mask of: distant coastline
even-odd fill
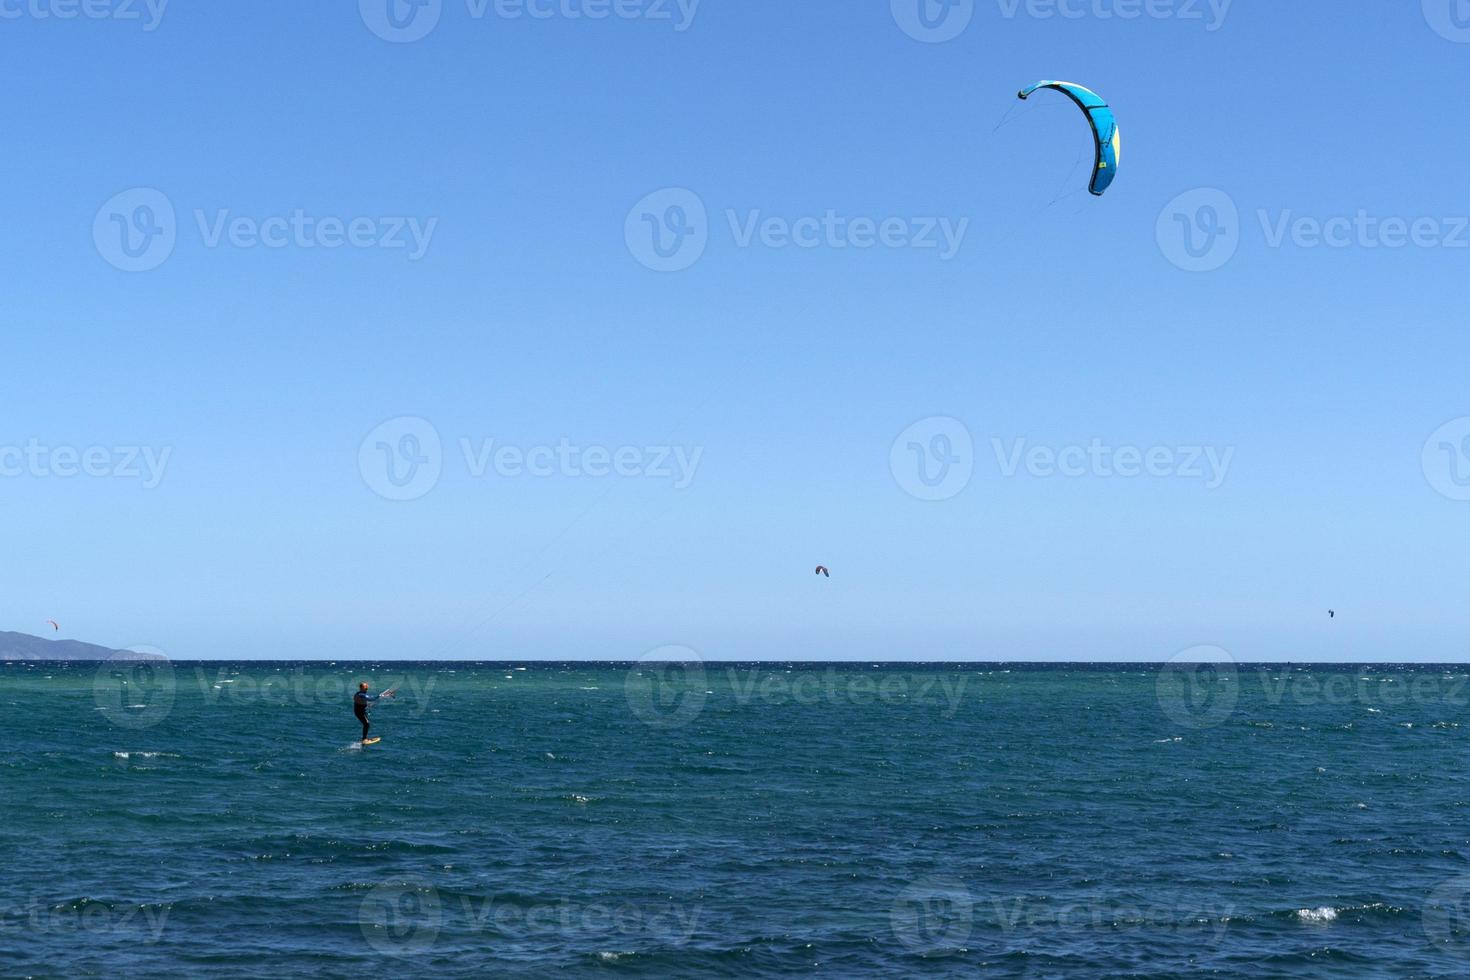
[[[166,659],[157,654],[115,649],[74,640],[52,640],[23,633],[0,631],[0,662],[33,661],[77,662],[97,662],[117,660],[154,661]]]

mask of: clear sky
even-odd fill
[[[0,0],[4,298],[0,430],[0,627],[126,646],[146,644],[177,658],[631,658],[672,643],[711,659],[1144,659],[1215,643],[1241,659],[1465,659],[1470,652],[1470,429],[1470,229],[1470,139],[1462,107],[1470,75],[1470,8],[1453,0],[1343,5],[1145,0],[793,3],[788,0],[450,0],[251,4],[87,0]],[[1117,109],[1123,166],[1106,197],[1085,193],[1092,152],[1084,117],[1055,91],[1017,101],[1019,87],[1047,77],[1091,85]]]

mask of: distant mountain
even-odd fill
[[[120,659],[143,660],[164,660],[159,655],[109,649],[105,647],[73,640],[51,640],[21,633],[0,631],[0,661],[102,661]]]

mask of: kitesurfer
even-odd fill
[[[362,732],[361,741],[365,743],[368,739],[370,724],[367,713],[370,705],[383,697],[392,698],[395,693],[395,689],[391,689],[380,695],[370,694],[370,685],[363,681],[353,699],[354,713],[356,717],[362,724]]]

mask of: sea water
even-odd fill
[[[0,975],[242,977],[402,975],[901,976],[1293,975],[1390,977],[1470,975],[1470,678],[1460,666],[1362,666],[639,664],[21,663],[0,666]],[[400,693],[372,711],[378,745],[362,748],[350,698],[359,680]]]

